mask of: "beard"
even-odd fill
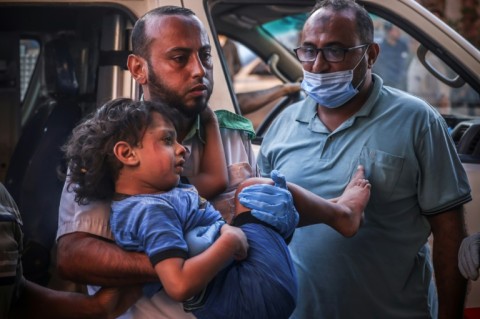
[[[208,101],[211,95],[211,89],[208,93],[207,98],[201,97],[194,100],[194,104],[191,106],[186,105],[182,99],[183,97],[176,91],[169,88],[161,79],[161,78],[154,73],[153,68],[149,61],[147,61],[148,67],[148,85],[150,94],[153,101],[158,99],[170,106],[175,108],[179,111],[185,116],[189,118],[193,118],[197,116],[208,106]]]

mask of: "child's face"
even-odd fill
[[[181,173],[183,172],[183,165],[185,161],[185,148],[177,142],[177,138],[175,128],[169,121],[165,121],[163,117],[155,111],[152,115],[152,122],[145,132],[140,147],[133,148],[139,159],[138,175],[141,189],[143,193],[154,193],[164,191],[168,191],[178,185]]]

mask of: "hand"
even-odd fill
[[[101,288],[92,298],[96,301],[106,314],[106,318],[116,318],[122,314],[130,308],[142,295],[142,286],[138,285],[136,286],[127,286],[120,288]]]
[[[205,126],[213,121],[217,122],[216,121],[216,116],[213,110],[209,107],[205,107],[205,109],[201,111],[200,116],[201,121]]]
[[[479,275],[480,259],[480,231],[478,233],[471,235],[463,240],[460,247],[458,257],[458,266],[461,273],[465,278],[469,279],[474,280],[478,279]]]
[[[297,93],[301,90],[301,86],[300,83],[296,82],[294,83],[287,83],[283,84],[284,89],[286,94],[284,95],[288,95]]]
[[[202,226],[196,227],[190,231],[186,233],[185,238],[189,251],[189,257],[195,256],[201,253],[211,246],[218,237],[220,233],[221,227],[226,223],[222,220],[220,220],[209,226]]]
[[[221,227],[221,234],[224,240],[226,238],[230,239],[233,243],[235,248],[234,254],[233,256],[235,260],[242,260],[246,258],[248,254],[248,249],[249,245],[245,234],[240,228],[231,226],[226,224]]]
[[[285,177],[286,176],[275,170],[271,172],[271,177],[276,186],[265,184],[257,184],[244,188],[239,195],[239,200],[241,204],[251,209],[252,215],[258,219],[269,224],[273,227],[285,238],[290,237],[299,221],[299,215],[293,204],[293,198],[291,194],[287,189]]]

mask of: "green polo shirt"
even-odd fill
[[[290,248],[299,277],[299,302],[292,318],[427,318],[434,317],[437,310],[427,238],[432,230],[425,216],[442,212],[471,200],[470,189],[466,175],[441,115],[422,100],[395,89],[383,87],[381,79],[374,74],[374,85],[371,95],[359,111],[331,133],[317,116],[315,102],[310,98],[291,106],[282,112],[265,136],[257,160],[263,176],[269,176],[271,170],[276,169],[285,174],[287,180],[297,184],[325,198],[340,196],[357,167],[360,163],[366,168],[366,177],[372,185],[370,201],[365,211],[364,224],[353,238],[345,238],[326,225],[315,225],[296,229]]]

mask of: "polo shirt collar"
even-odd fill
[[[195,120],[194,123],[184,139],[184,141],[187,141],[197,135],[200,141],[204,144],[205,144],[205,139],[204,141],[203,133],[201,129],[201,125],[200,116],[198,115]]]
[[[297,115],[296,120],[300,122],[307,123],[309,123],[317,114],[317,102],[308,96],[307,96],[303,103],[303,105],[299,110],[301,111],[297,113]]]
[[[379,97],[381,89],[383,85],[383,81],[378,75],[374,74],[372,74],[373,86],[372,90],[368,98],[365,103],[359,111],[353,116],[354,118],[359,117],[366,117],[370,115]]]

